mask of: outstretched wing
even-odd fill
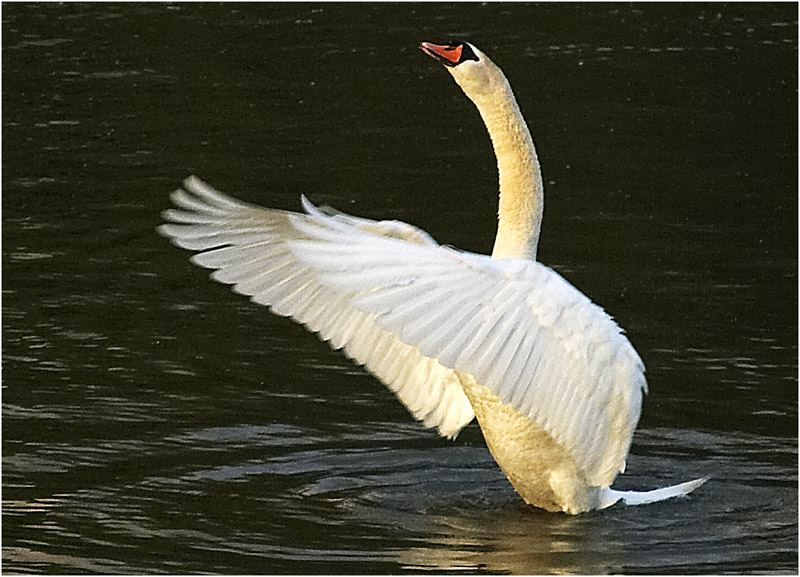
[[[403,343],[394,333],[377,326],[374,314],[354,308],[351,302],[353,295],[322,284],[315,269],[298,259],[289,247],[290,243],[309,239],[294,226],[294,221],[307,221],[312,227],[313,217],[279,210],[266,209],[235,200],[217,191],[196,177],[189,177],[184,182],[184,188],[173,192],[172,199],[178,208],[165,210],[163,217],[172,223],[161,225],[158,230],[180,247],[199,252],[192,257],[193,263],[215,270],[211,278],[233,286],[234,291],[249,296],[257,303],[269,306],[274,313],[292,318],[317,333],[335,349],[342,349],[350,358],[365,366],[392,390],[414,416],[429,427],[436,427],[443,436],[453,437],[475,417],[472,408],[453,370],[443,366],[434,358],[424,355],[414,346]],[[436,243],[423,231],[401,222],[378,222],[337,213],[328,216],[316,211],[327,223],[378,238],[390,238],[408,245],[436,247]]]
[[[551,269],[532,260],[498,259],[459,251],[429,243],[411,243],[406,240],[377,235],[331,218],[306,203],[307,216],[288,216],[299,234],[287,243],[295,261],[312,270],[320,285],[343,296],[352,307],[369,315],[377,325],[444,366],[472,374],[477,381],[549,433],[571,455],[592,485],[608,486],[623,469],[646,386],[642,361],[611,317]]]

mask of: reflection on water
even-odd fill
[[[240,567],[252,571],[268,559],[287,569],[294,563],[318,563],[329,570],[354,571],[394,566],[412,570],[477,571],[524,573],[604,573],[662,571],[680,573],[713,561],[715,572],[748,570],[755,554],[779,564],[791,560],[795,521],[782,513],[793,506],[795,479],[783,477],[797,455],[794,444],[780,439],[653,430],[640,435],[629,467],[641,471],[661,471],[679,466],[683,476],[697,475],[698,462],[718,475],[704,491],[685,501],[635,508],[615,507],[607,511],[572,517],[532,510],[519,501],[485,449],[473,438],[455,446],[428,437],[413,426],[399,426],[397,431],[346,439],[314,438],[303,427],[278,426],[200,429],[152,443],[102,443],[70,453],[70,447],[49,446],[23,460],[11,459],[7,466],[41,475],[43,464],[61,460],[74,476],[83,477],[70,492],[31,502],[8,500],[5,504],[7,519],[26,518],[25,532],[40,539],[20,540],[6,550],[6,558],[30,567],[60,566],[66,570],[114,571],[116,558],[126,549],[138,552],[131,569],[164,569],[163,546],[170,552],[169,562],[187,571],[210,570],[205,552],[214,551],[221,571],[237,554],[253,558]],[[37,545],[47,532],[77,557],[42,555]],[[630,485],[665,484],[678,478],[640,475],[623,480]],[[81,489],[91,477],[103,482]],[[95,553],[90,564],[84,557],[89,550]],[[765,452],[763,442],[771,442],[771,451]]]
[[[790,4],[684,5],[309,5],[7,4],[3,6],[3,565],[5,572],[326,573],[468,572],[533,573],[797,572],[797,229],[796,6]],[[494,159],[480,119],[449,78],[415,49],[419,40],[445,41],[452,35],[471,38],[504,66],[533,129],[549,188],[540,257],[616,316],[647,364],[650,389],[620,489],[648,489],[709,474],[712,479],[689,499],[568,517],[524,507],[496,465],[473,423],[452,443],[420,427],[378,382],[290,322],[274,316],[212,282],[154,232],[169,192],[189,172],[198,172],[225,190],[261,204],[297,209],[299,194],[366,217],[403,219],[423,227],[444,243],[486,253],[494,235]]]

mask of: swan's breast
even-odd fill
[[[472,405],[490,451],[516,490],[527,503],[552,512],[578,513],[596,508],[599,489],[589,485],[573,459],[548,433],[508,404],[503,402],[487,388],[479,384],[471,374],[457,372],[463,388]]]

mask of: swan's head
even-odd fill
[[[506,90],[507,82],[501,70],[482,52],[470,43],[458,41],[445,45],[439,45],[427,42],[421,43],[420,48],[427,54],[444,65],[469,98],[478,96],[491,94],[497,90]]]

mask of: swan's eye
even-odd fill
[[[474,52],[470,44],[466,43],[462,43],[462,51],[459,63],[463,62],[467,60],[479,61],[478,56]]]

